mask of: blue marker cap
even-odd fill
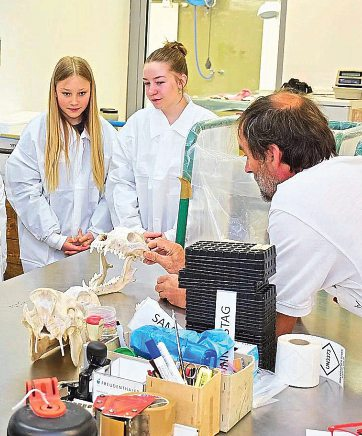
[[[145,344],[150,354],[152,359],[155,359],[161,356],[160,352],[157,346],[155,341],[153,339],[149,339],[149,340],[145,342]]]

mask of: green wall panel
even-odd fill
[[[208,74],[205,65],[208,49],[209,18],[211,13],[210,59],[214,70],[224,70],[224,74],[215,73],[214,77],[210,80],[206,80],[200,77],[197,71],[194,52],[194,7],[190,5],[179,9],[179,19],[178,40],[184,44],[188,51],[187,59],[189,70],[189,82],[186,90],[191,95],[205,96],[220,93],[235,93],[246,87],[256,91],[259,87],[259,80],[263,22],[257,15],[257,10],[264,1],[252,0],[217,0],[216,5],[211,12],[204,7],[197,7],[198,50],[200,67],[204,75]]]

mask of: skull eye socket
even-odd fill
[[[132,232],[131,232],[127,234],[127,241],[130,242],[137,242],[139,241],[139,237],[136,233]]]

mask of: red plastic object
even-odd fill
[[[347,433],[349,433],[355,435],[362,435],[362,422],[354,422],[350,423],[340,424],[330,426],[329,425],[328,430],[331,434],[332,435],[336,434],[336,436],[337,436],[340,431]],[[353,428],[353,430],[349,429]]]
[[[146,394],[138,394],[133,395],[120,395],[98,396],[95,401],[93,405],[95,409],[99,410],[103,415],[112,417],[111,416],[130,419],[136,416],[153,403],[156,398],[155,396]]]
[[[97,315],[91,315],[86,318],[86,323],[88,324],[95,325],[99,325],[100,322],[103,318],[101,316]]]
[[[56,377],[48,378],[29,380],[26,381],[26,393],[33,389],[38,389],[44,393],[49,404],[49,405],[44,402],[39,392],[32,392],[28,399],[29,404],[34,414],[42,418],[57,418],[64,415],[67,409],[65,403],[61,401],[58,388],[58,381]]]

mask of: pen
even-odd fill
[[[175,312],[176,311],[172,310],[172,319],[174,320],[175,326],[176,337],[177,347],[179,359],[180,366],[183,380],[186,381],[186,378],[184,366],[181,349],[177,322]]]
[[[162,378],[160,373],[156,365],[153,360],[152,358],[149,362],[153,368],[154,376],[161,378]]]

